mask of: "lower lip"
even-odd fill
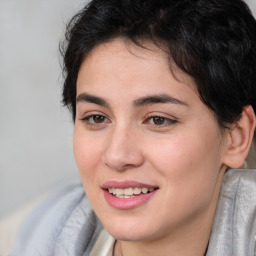
[[[118,198],[114,196],[106,190],[104,190],[104,195],[106,200],[109,204],[111,206],[114,208],[122,210],[136,209],[135,208],[139,207],[147,202],[153,196],[154,196],[157,191],[158,190],[155,190],[152,192],[146,194],[142,194],[135,196],[131,198]]]

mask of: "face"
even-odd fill
[[[74,152],[76,161],[85,190],[93,208],[107,230],[116,238],[127,240],[149,240],[167,237],[187,228],[198,227],[204,223],[211,222],[213,217],[224,171],[223,160],[225,153],[225,140],[212,113],[202,102],[199,97],[192,80],[180,71],[175,71],[175,78],[171,73],[167,58],[164,53],[149,43],[145,46],[151,49],[144,49],[120,39],[102,44],[93,49],[83,62],[78,75],[77,86],[77,108],[74,137]]]

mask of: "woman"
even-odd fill
[[[67,42],[64,52],[64,69],[66,74],[62,100],[72,111],[75,125],[74,132],[74,153],[86,196],[79,185],[70,185],[57,192],[37,208],[25,225],[12,255],[107,255],[122,256],[137,255],[232,256],[254,256],[256,225],[255,218],[256,172],[252,170],[227,170],[242,166],[249,151],[255,128],[256,86],[256,22],[245,3],[240,0],[168,0],[164,1],[148,0],[94,0],[72,19],[67,30]]]

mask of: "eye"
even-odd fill
[[[176,121],[178,120],[171,119],[166,117],[160,116],[151,116],[147,118],[144,122],[145,123],[147,123],[154,126],[160,127],[172,125],[178,122]]]
[[[89,115],[85,117],[81,119],[81,120],[86,122],[87,124],[94,125],[105,123],[109,123],[110,121],[109,119],[102,115]]]

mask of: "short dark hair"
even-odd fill
[[[158,46],[163,45],[170,58],[170,63],[174,63],[183,71],[193,78],[202,101],[213,111],[220,126],[225,127],[239,119],[245,106],[250,105],[256,110],[256,22],[247,5],[241,0],[93,0],[74,16],[67,26],[66,39],[62,49],[64,60],[64,73],[65,79],[63,91],[63,103],[71,109],[74,120],[76,113],[76,85],[79,69],[85,57],[95,46],[119,37],[124,37],[143,47],[140,43],[144,40],[149,40]]]

